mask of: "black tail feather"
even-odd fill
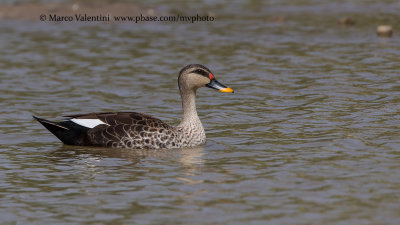
[[[70,145],[85,145],[85,143],[87,139],[87,132],[89,128],[81,126],[72,122],[68,120],[59,122],[55,122],[40,118],[33,115],[33,119],[34,118],[39,122],[53,134],[61,141],[65,144]]]

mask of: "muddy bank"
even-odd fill
[[[72,2],[70,3],[49,3],[45,4],[37,3],[26,3],[10,5],[0,5],[0,20],[24,20],[39,21],[42,14],[46,15],[55,14],[61,16],[71,16],[77,14],[85,14],[93,16],[102,15],[107,15],[114,16],[112,15],[125,16],[134,16],[138,15],[151,16],[156,15],[156,11],[152,8],[148,7],[143,7],[130,3],[78,3]]]

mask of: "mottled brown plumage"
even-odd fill
[[[118,148],[147,149],[173,148],[192,147],[205,143],[206,139],[204,129],[197,114],[195,102],[196,90],[201,87],[205,86],[219,90],[222,92],[233,92],[233,90],[219,83],[209,69],[201,65],[196,64],[192,64],[183,68],[180,72],[178,80],[178,85],[182,99],[183,115],[181,123],[177,126],[172,126],[154,117],[136,112],[118,112],[94,113],[70,115],[68,120],[57,122],[50,121],[34,117],[65,144],[75,145],[98,146]]]

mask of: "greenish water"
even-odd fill
[[[349,3],[342,1],[269,1],[223,2],[205,1],[203,5],[170,3],[153,3],[161,10],[176,12],[188,8],[186,13],[210,12],[215,14],[216,20],[210,23],[144,23],[140,24],[118,23],[50,23],[35,21],[1,21],[0,27],[0,217],[3,224],[398,224],[400,220],[400,78],[399,5],[397,1],[353,1]],[[150,114],[174,124],[179,123],[181,108],[177,87],[177,72],[188,63],[200,63],[209,67],[221,82],[235,89],[235,95],[225,94],[202,88],[198,93],[198,111],[206,131],[208,143],[200,148],[163,151],[141,151],[64,146],[32,118],[32,114],[51,119],[67,114],[108,111],[135,111]],[[394,36],[389,39],[376,37],[375,30],[377,24],[393,24]],[[348,15],[356,20],[356,26],[346,27],[337,25],[335,20]],[[273,21],[276,16],[285,16],[285,23]]]

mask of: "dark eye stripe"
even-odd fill
[[[193,72],[204,76],[208,78],[208,74],[210,74],[204,70],[200,69],[197,69],[193,71]]]

